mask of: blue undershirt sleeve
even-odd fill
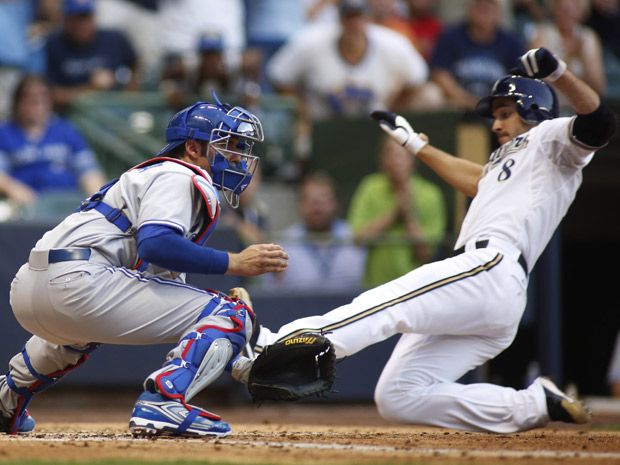
[[[178,229],[162,225],[149,224],[140,228],[137,233],[137,243],[139,257],[148,262],[172,271],[190,273],[213,274],[225,274],[228,268],[228,252],[199,246],[184,237]]]

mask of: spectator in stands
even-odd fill
[[[416,91],[427,79],[427,64],[407,39],[396,33],[380,26],[369,24],[368,10],[365,0],[340,0],[339,6],[340,24],[320,24],[301,33],[279,50],[268,65],[267,73],[275,88],[282,93],[297,95],[305,104],[305,113],[312,121],[339,116],[365,116],[375,108],[402,109],[407,107]]]
[[[610,391],[612,396],[620,398],[620,330],[617,335],[610,363],[608,374],[608,379],[610,387]]]
[[[45,63],[42,51],[42,44],[50,29],[57,20],[53,1],[43,0],[38,2],[18,0],[5,0],[0,2],[0,66],[0,121],[9,117],[11,104],[10,97],[15,86],[24,73],[40,73],[44,71]]]
[[[513,20],[513,30],[521,35],[522,39],[527,40],[527,37],[531,36],[532,28],[538,23],[545,21],[548,15],[545,0],[512,0],[511,3]]]
[[[35,203],[42,194],[76,192],[80,190],[89,195],[97,191],[105,181],[94,154],[76,129],[70,122],[53,115],[50,88],[42,77],[35,75],[27,75],[17,85],[13,98],[12,119],[0,127],[0,192],[17,205],[30,205]]]
[[[242,51],[245,46],[245,40],[244,7],[243,0],[160,0],[158,13],[159,21],[159,38],[163,56],[177,55],[182,57],[184,64],[191,74],[197,68],[198,60],[196,45],[201,35],[207,31],[221,34],[223,45],[224,60],[227,67],[232,73],[238,68]]]
[[[417,49],[427,61],[430,61],[433,52],[437,41],[443,27],[442,20],[437,16],[436,9],[437,4],[436,0],[408,0],[410,26],[412,30],[415,45]]]
[[[333,180],[324,173],[314,173],[307,176],[301,183],[299,188],[298,207],[301,221],[284,230],[279,237],[279,242],[289,255],[289,265],[286,271],[281,273],[265,275],[263,282],[265,290],[310,291],[332,292],[346,292],[360,290],[365,261],[365,251],[353,244],[351,231],[346,222],[338,217],[338,203]]]
[[[602,43],[604,50],[613,53],[618,60],[620,60],[620,0],[591,0],[591,5],[590,14],[586,22],[588,26],[592,28],[598,35]]]
[[[182,56],[183,55],[171,53],[163,57],[162,61],[161,72],[159,80],[158,89],[164,96],[169,107],[173,109],[175,112],[187,106],[188,96],[192,93],[191,78],[191,74]]]
[[[582,79],[588,84],[600,95],[604,94],[606,86],[606,80],[603,62],[602,47],[599,39],[593,30],[583,24],[588,10],[588,0],[548,0],[549,8],[552,18],[552,22],[540,24],[535,29],[529,44],[531,48],[544,47],[552,50],[567,63],[568,68],[577,76]],[[567,101],[563,96],[560,100],[560,105],[566,105]]]
[[[467,10],[467,17],[465,21],[450,27],[445,28],[439,38],[431,60],[432,78],[443,91],[447,104],[464,109],[473,110],[479,98],[489,93],[494,82],[507,73],[517,59],[524,51],[522,42],[517,35],[504,30],[500,27],[501,19],[499,0],[470,0]]]
[[[236,83],[235,78],[225,63],[223,38],[219,32],[207,31],[198,38],[196,48],[199,58],[197,66],[193,71],[181,54],[174,54],[166,56],[163,63],[159,85],[159,89],[165,96],[170,108],[179,109],[185,107],[197,98],[203,100],[211,100],[213,90],[218,95],[222,97],[229,95],[234,91],[233,87]]]
[[[304,6],[306,17],[307,24],[333,23],[338,21],[338,5],[339,0],[298,0]]]
[[[396,0],[368,0],[371,22],[378,25],[385,27],[401,34],[411,41],[415,45],[414,35],[407,18],[404,17],[403,13],[399,8],[400,3]]]
[[[306,14],[304,5],[300,1],[280,0],[245,0],[247,40],[247,48],[260,54],[261,66],[261,75],[260,84],[264,91],[272,91],[268,81],[264,76],[264,64],[268,62],[275,53],[280,48],[306,25]]]
[[[159,40],[158,13],[159,0],[96,0],[96,13],[95,17],[97,25],[103,28],[120,30],[128,39],[136,51],[142,72],[143,86],[145,79],[149,85],[159,74],[159,68],[162,58]]]
[[[224,46],[221,34],[205,32],[199,39],[198,44],[199,60],[194,87],[195,94],[201,99],[211,99],[211,92],[214,91],[220,95],[227,95],[231,89],[232,79],[231,74],[224,61]]]
[[[123,34],[117,31],[98,29],[95,24],[94,17],[95,0],[64,0],[63,5],[64,21],[62,29],[50,37],[46,46],[47,68],[47,75],[52,85],[54,101],[59,109],[65,109],[77,95],[89,90],[109,90],[114,89],[137,90],[140,81],[137,58],[132,46]]]
[[[367,246],[368,254],[364,282],[365,287],[375,287],[405,274],[435,257],[439,242],[443,239],[446,227],[446,209],[440,187],[422,177],[415,172],[415,160],[405,149],[390,138],[386,138],[379,153],[380,172],[367,175],[361,182],[353,196],[348,216],[348,221],[353,231],[356,242]]]
[[[265,80],[264,69],[263,52],[259,49],[255,47],[251,47],[243,51],[239,72],[234,75],[232,86],[232,93],[239,98],[239,100],[244,108],[252,107],[254,111],[261,112],[260,106],[262,94],[272,88],[264,84]]]

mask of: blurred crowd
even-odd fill
[[[212,100],[214,93],[263,117],[267,137],[285,127],[264,104],[269,98],[287,98],[293,109],[287,121],[296,164],[288,175],[299,195],[298,224],[277,232],[269,228],[269,205],[260,199],[259,179],[247,194],[239,210],[226,214],[226,220],[246,243],[258,241],[270,234],[303,243],[307,237],[325,233],[337,243],[364,246],[365,274],[350,279],[366,286],[375,286],[431,259],[446,230],[446,208],[440,191],[399,158],[406,158],[386,142],[378,154],[377,172],[362,180],[352,199],[338,200],[334,181],[305,169],[313,124],[332,119],[366,117],[371,110],[388,109],[399,112],[444,110],[471,111],[480,97],[487,94],[496,79],[509,72],[517,57],[530,47],[549,46],[601,95],[610,95],[613,70],[620,69],[620,0],[357,0],[3,0],[0,5],[0,135],[0,192],[9,200],[0,211],[5,218],[19,208],[22,215],[39,204],[42,211],[71,191],[81,196],[95,192],[105,177],[94,152],[68,118],[74,100],[91,91],[158,92],[173,112],[196,100]],[[322,238],[312,255],[317,257],[317,277],[324,277],[329,263],[339,256]],[[299,277],[280,278],[279,286],[298,286]],[[350,200],[349,212],[339,208]],[[342,278],[343,288],[352,282]],[[309,282],[311,273],[301,273]]]
[[[386,140],[377,153],[377,171],[361,180],[345,212],[336,184],[329,174],[305,170],[313,124],[336,118],[366,117],[372,110],[385,109],[401,112],[448,110],[470,112],[480,97],[488,94],[494,81],[510,71],[516,59],[529,48],[547,46],[568,63],[569,68],[603,96],[620,99],[620,0],[181,0],[1,0],[0,7],[0,193],[6,199],[0,206],[0,218],[39,215],[57,202],[74,205],[75,200],[96,191],[106,180],[96,153],[68,118],[75,99],[91,91],[159,92],[172,112],[198,100],[213,100],[214,93],[263,117],[268,137],[283,128],[280,120],[266,109],[265,102],[275,97],[291,102],[294,124],[290,125],[296,164],[287,177],[297,194],[296,222],[276,231],[270,224],[270,205],[262,199],[260,173],[241,198],[240,208],[224,212],[223,219],[246,244],[272,237],[283,244],[291,257],[289,271],[254,284],[258,288],[304,291],[349,291],[383,283],[440,256],[448,225],[446,202],[439,187],[417,173],[414,161],[398,146]]]
[[[257,105],[264,94],[287,94],[297,98],[300,117],[312,122],[326,118],[356,116],[377,108],[400,110],[451,108],[471,109],[497,78],[506,73],[523,50],[545,45],[569,63],[569,67],[603,95],[608,91],[606,67],[615,67],[620,56],[620,6],[618,0],[472,0],[457,2],[442,0],[5,0],[0,3],[0,82],[3,90],[10,90],[24,72],[44,75],[51,85],[54,107],[62,112],[78,94],[90,90],[161,90],[177,108],[197,96],[208,99],[213,91],[233,97],[246,106]],[[8,117],[11,92],[2,92],[0,116]]]

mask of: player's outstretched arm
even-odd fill
[[[382,111],[375,111],[370,115],[378,121],[382,129],[410,152],[428,166],[447,183],[459,191],[470,197],[474,197],[477,192],[478,182],[483,172],[483,167],[476,163],[453,156],[431,145],[426,135],[415,132],[405,118],[392,112]]]
[[[229,259],[226,274],[240,276],[255,276],[269,272],[278,272],[283,271],[287,268],[288,260],[288,255],[281,246],[274,244],[255,244],[248,247],[239,253],[228,253]]]
[[[184,237],[178,229],[156,224],[150,224],[140,227],[137,233],[138,254],[142,260],[172,271],[190,273],[213,274],[225,274],[241,276],[255,276],[263,273],[282,271],[287,267],[288,256],[281,246],[274,244],[258,244],[250,246],[239,253],[232,253],[197,245]]]

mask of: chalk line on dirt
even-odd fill
[[[358,444],[271,441],[257,440],[242,440],[222,438],[215,438],[210,440],[189,438],[182,440],[194,443],[207,442],[221,445],[281,448],[327,450],[345,450],[363,452],[373,452],[401,454],[405,453],[422,457],[443,457],[448,458],[461,457],[484,458],[541,459],[545,458],[562,459],[569,458],[592,459],[620,459],[620,452],[575,451],[541,450],[500,450],[496,449],[488,450],[477,449],[416,447]],[[43,435],[24,437],[7,436],[0,438],[0,442],[64,442],[68,443],[89,441],[96,442],[150,442],[154,439],[136,439],[127,435],[82,435],[64,435],[60,437],[56,435]],[[157,439],[165,441],[170,439]]]

